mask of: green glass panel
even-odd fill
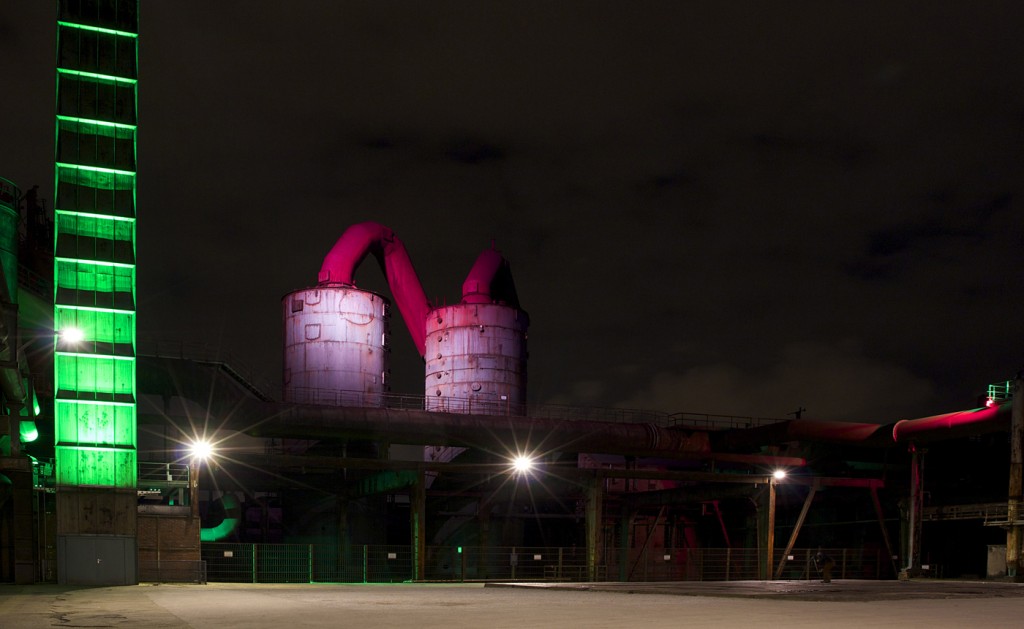
[[[135,487],[137,462],[134,450],[109,448],[90,448],[57,446],[56,451],[56,481],[58,485],[80,485],[130,487]]]
[[[58,63],[62,68],[99,74],[131,78],[135,78],[136,64],[136,36],[132,34],[126,36],[112,30],[95,28],[83,28],[70,23],[59,23],[57,35],[58,47]]]
[[[61,72],[57,77],[57,114],[64,117],[104,121],[113,123],[135,125],[136,84],[106,79],[100,79]]]
[[[65,392],[87,392],[134,396],[135,386],[135,359],[128,358],[120,359],[111,357],[85,356],[57,353],[55,359],[56,381],[55,385],[59,395]]]
[[[78,164],[58,161],[55,166],[64,169],[77,169],[80,171],[92,173],[118,175],[134,177],[136,172],[126,169],[114,168],[102,166]]]
[[[134,347],[135,323],[134,313],[117,311],[72,309],[57,305],[55,310],[56,332],[72,327],[83,331],[85,336],[75,353],[104,353],[89,345],[90,343],[111,344],[125,344]],[[71,348],[62,348],[72,352]]]
[[[72,402],[64,400],[58,400],[55,406],[56,415],[55,436],[57,443],[95,444],[135,446],[137,442],[135,409],[134,405]]]
[[[109,81],[131,85],[136,83],[136,79],[126,78],[104,73],[83,71],[63,68],[58,68],[58,73],[71,76],[76,76],[99,81]]]
[[[103,125],[80,121],[60,120],[58,124],[57,149],[58,162],[130,172],[135,170],[135,129],[130,127]]]
[[[59,233],[67,235],[95,238],[126,240],[134,240],[134,226],[133,221],[117,220],[115,218],[98,215],[73,214],[64,212],[58,212],[56,228]]]
[[[68,288],[77,290],[111,292],[134,292],[134,284],[135,274],[134,267],[104,265],[88,262],[83,262],[72,260],[58,260],[56,264],[57,268],[57,288]]]
[[[136,109],[137,101],[135,84],[104,80],[73,74],[59,74],[57,84],[57,112],[60,116],[100,120],[115,123],[131,125],[136,124]]]
[[[135,264],[134,221],[115,220],[109,217],[58,212],[56,216],[56,251],[61,258],[83,258],[89,260],[102,260],[125,264]]]
[[[104,127],[110,127],[129,130],[137,129],[136,125],[125,123],[115,122],[93,119],[82,117],[77,117],[62,115],[58,115],[57,119],[59,123],[81,123]]]
[[[107,220],[131,223],[134,223],[136,219],[133,217],[128,217],[116,216],[105,214],[96,214],[80,211],[56,209],[55,214],[59,216],[63,215],[64,216],[87,217],[102,220]]]
[[[67,182],[98,189],[111,190],[134,190],[135,178],[131,173],[119,173],[101,169],[95,169],[79,168],[74,165],[57,164],[58,174],[58,183]]]
[[[134,175],[114,173],[100,170],[87,170],[65,165],[57,165],[57,191],[56,210],[79,211],[95,214],[134,217],[135,209]]]
[[[73,28],[91,31],[107,33],[128,37],[138,37],[137,33],[116,30],[67,22],[59,21],[58,24],[60,27]]]
[[[58,0],[58,20],[73,23],[119,31],[134,33],[138,33],[138,0]]]

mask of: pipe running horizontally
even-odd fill
[[[1005,430],[1009,427],[1012,406],[1009,402],[994,406],[956,412],[909,420],[901,420],[892,426],[892,436],[894,442],[942,440]]]
[[[815,420],[807,419],[789,420],[763,426],[730,432],[722,437],[722,443],[728,447],[747,447],[781,443],[791,441],[804,441],[880,447],[888,447],[900,442],[917,441],[937,441],[1006,430],[1009,426],[1011,405],[1004,403],[991,407],[967,410],[920,418],[900,420],[890,424]]]

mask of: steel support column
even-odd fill
[[[797,538],[818,488],[818,483],[814,482],[810,487],[809,491],[785,549],[775,573],[774,578],[779,580],[785,566],[787,559],[795,544]]]
[[[655,534],[661,519],[664,515],[666,507],[663,505],[655,519],[653,526],[649,528],[643,544],[638,550],[637,557],[629,571],[628,577],[631,578],[633,573],[641,560],[643,560],[651,540]]]
[[[421,470],[417,475],[417,479],[411,487],[411,507],[410,512],[413,561],[413,581],[419,581],[425,579],[426,540],[425,521],[426,491],[425,474]]]
[[[1022,484],[1022,463],[1024,463],[1023,441],[1024,437],[1024,379],[1019,373],[1014,385],[1011,420],[1009,482],[1008,486],[1006,555],[1007,575],[1015,581],[1024,580],[1020,564],[1022,529],[1020,522],[1021,518]]]
[[[488,578],[487,569],[486,552],[481,551],[486,551],[490,549],[490,519],[492,506],[489,498],[481,498],[478,503],[477,512],[479,532],[479,545],[481,552],[477,552],[477,578]]]
[[[881,532],[889,559],[895,574],[899,572],[896,559],[885,522],[884,514],[877,492],[877,487],[871,486],[870,491],[873,505],[880,527]]]
[[[357,564],[353,561],[352,546],[352,540],[349,531],[347,514],[349,502],[346,498],[336,495],[337,531],[338,545],[341,550],[340,557],[340,568],[349,568]]]
[[[908,508],[907,551],[904,567],[901,571],[899,577],[905,579],[918,575],[920,571],[921,538],[923,511],[923,493],[924,455],[926,451],[912,443],[910,444],[911,462],[910,495]]]
[[[774,479],[768,478],[768,485],[769,486],[768,493],[769,499],[766,530],[766,559],[765,563],[766,567],[764,577],[766,580],[771,578],[773,563],[774,548],[775,528],[776,502],[776,487]]]
[[[622,582],[628,581],[628,567],[632,536],[633,523],[637,512],[636,508],[631,508],[628,502],[623,499],[618,530],[619,530],[619,537],[618,580]]]
[[[601,561],[600,553],[602,544],[603,524],[602,512],[604,485],[603,479],[597,477],[588,479],[586,499],[586,533],[588,577],[590,581],[599,581],[600,573],[599,569]]]

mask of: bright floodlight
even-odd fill
[[[527,472],[532,469],[534,462],[532,458],[524,455],[519,455],[513,461],[513,467],[516,472],[521,474]]]
[[[192,443],[190,447],[190,453],[192,457],[198,460],[207,460],[213,455],[213,448],[212,444],[204,440],[200,440]]]
[[[74,327],[69,327],[61,329],[60,335],[67,343],[77,343],[83,340],[85,335],[81,329]]]
[[[780,469],[773,472],[773,478],[776,480],[780,480],[786,477],[786,471]]]

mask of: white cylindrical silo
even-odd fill
[[[506,305],[465,303],[434,309],[427,318],[425,352],[425,393],[427,410],[479,414],[521,414],[526,401],[526,332],[529,321],[524,311]]]
[[[383,394],[389,390],[389,337],[390,301],[379,294],[346,286],[321,286],[292,292],[283,298],[284,342],[284,399],[290,402],[345,406],[384,406]]]

